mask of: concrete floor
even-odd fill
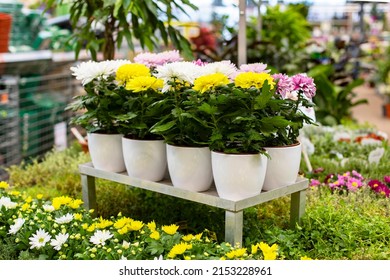
[[[390,137],[390,118],[383,116],[383,110],[384,98],[380,94],[376,92],[375,88],[372,88],[367,85],[363,85],[357,88],[353,91],[356,93],[356,98],[359,99],[364,98],[368,100],[368,104],[364,104],[358,105],[352,109],[352,115],[358,122],[362,124],[367,123],[374,125],[377,129],[384,132],[388,135],[388,140]]]

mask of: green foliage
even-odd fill
[[[359,79],[353,80],[346,85],[336,86],[332,78],[334,74],[334,69],[332,65],[319,65],[312,68],[308,73],[309,76],[313,77],[317,88],[317,92],[312,101],[316,104],[316,115],[317,121],[324,125],[336,125],[341,123],[345,119],[351,119],[351,108],[369,102],[365,99],[361,99],[355,100],[354,98],[356,95],[353,90],[364,83],[364,79]]]
[[[182,0],[154,1],[150,0],[140,1],[118,0],[108,0],[110,1],[97,0],[87,1],[79,0],[70,2],[70,19],[73,29],[73,38],[76,42],[75,49],[76,57],[82,48],[86,48],[90,53],[93,60],[97,60],[97,53],[101,51],[106,61],[115,57],[115,50],[121,48],[124,39],[131,50],[135,49],[134,41],[139,42],[142,48],[147,48],[151,50],[163,43],[167,46],[170,42],[177,49],[185,52],[187,55],[192,56],[189,42],[178,30],[173,27],[172,22],[176,18],[172,10],[178,9],[186,14],[186,8],[197,9],[195,5],[191,4],[189,0]],[[60,5],[68,1],[63,0],[46,0],[46,10],[56,5]],[[100,38],[96,33],[96,27],[99,23],[103,26],[103,33]],[[165,19],[160,17],[165,14]]]
[[[111,75],[104,79],[98,79],[98,76],[90,82],[84,85],[85,94],[75,96],[73,102],[66,107],[66,110],[70,110],[76,113],[71,119],[70,124],[78,125],[84,128],[89,132],[94,132],[98,131],[106,133],[118,133],[118,125],[115,121],[117,116],[118,115],[123,113],[123,102],[125,101],[124,96],[117,91],[114,84],[115,77]],[[79,112],[83,112],[80,115]]]

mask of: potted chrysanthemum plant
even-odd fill
[[[115,74],[118,67],[130,62],[126,60],[108,60],[99,62],[92,61],[84,62],[70,68],[75,78],[81,82],[84,92],[74,98],[73,102],[67,106],[67,110],[74,111],[74,116],[70,119],[70,124],[80,126],[86,130],[89,150],[92,162],[95,168],[102,170],[116,172],[121,172],[125,170],[121,143],[122,135],[119,131],[119,126],[116,117],[118,114],[122,114],[122,104],[124,101],[123,96],[116,90],[117,86],[115,79]]]
[[[275,89],[275,82],[272,76],[265,72],[241,72],[236,73],[233,82],[215,85],[215,77],[208,75],[200,77],[193,83],[195,89],[208,94],[208,100],[198,108],[210,116],[210,125],[212,129],[209,145],[212,152],[212,167],[215,184],[220,197],[235,201],[243,199],[259,194],[262,190],[268,159],[264,147],[268,136],[280,129],[286,129],[291,123],[284,116],[270,114],[268,108],[272,106],[276,107],[281,105],[274,101]]]
[[[312,124],[315,122],[314,105],[312,98],[316,92],[316,87],[312,78],[300,73],[290,77],[285,74],[274,74],[273,77],[276,82],[276,92],[274,102],[277,102],[281,105],[276,107],[270,106],[268,110],[270,114],[282,116],[291,123],[286,128],[282,128],[267,136],[265,145],[269,158],[263,190],[270,190],[295,183],[297,179],[299,170],[302,152],[302,144],[299,140],[300,132],[301,128],[306,124]]]
[[[151,75],[150,68],[143,64],[137,63],[125,64],[118,68],[115,79],[118,84],[117,90],[124,99],[122,106],[122,114],[118,114],[116,117],[120,132],[124,135],[122,140],[125,163],[128,175],[136,178],[153,181],[159,181],[163,179],[166,173],[166,153],[165,144],[161,136],[151,132],[151,127],[160,120],[161,117],[169,113],[167,108],[163,102],[164,96],[161,90],[163,85],[163,81]]]

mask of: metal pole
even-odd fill
[[[242,65],[247,63],[247,54],[246,47],[247,49],[246,30],[246,0],[240,0],[239,3],[239,21],[238,42],[238,66]]]

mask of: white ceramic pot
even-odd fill
[[[169,145],[167,143],[167,163],[170,176],[173,186],[179,188],[197,192],[205,191],[209,189],[213,180],[211,164],[211,152],[208,147],[184,147]]]
[[[297,143],[299,144],[294,145],[278,147],[267,147],[265,148],[271,158],[268,161],[267,170],[264,183],[263,190],[270,190],[278,188],[289,185],[295,183],[297,178],[300,166],[302,147],[302,143]]]
[[[267,157],[262,154],[226,154],[212,151],[212,170],[215,184],[219,197],[230,200],[237,201],[257,195],[261,193],[264,181],[267,165]]]
[[[166,150],[165,144],[163,140],[136,140],[123,137],[122,141],[124,158],[127,172],[130,177],[156,182],[160,181],[164,178],[167,169]]]
[[[122,172],[126,170],[123,156],[122,145],[122,134],[109,134],[91,133],[87,133],[88,144],[88,148],[94,168],[101,170],[113,172]]]

